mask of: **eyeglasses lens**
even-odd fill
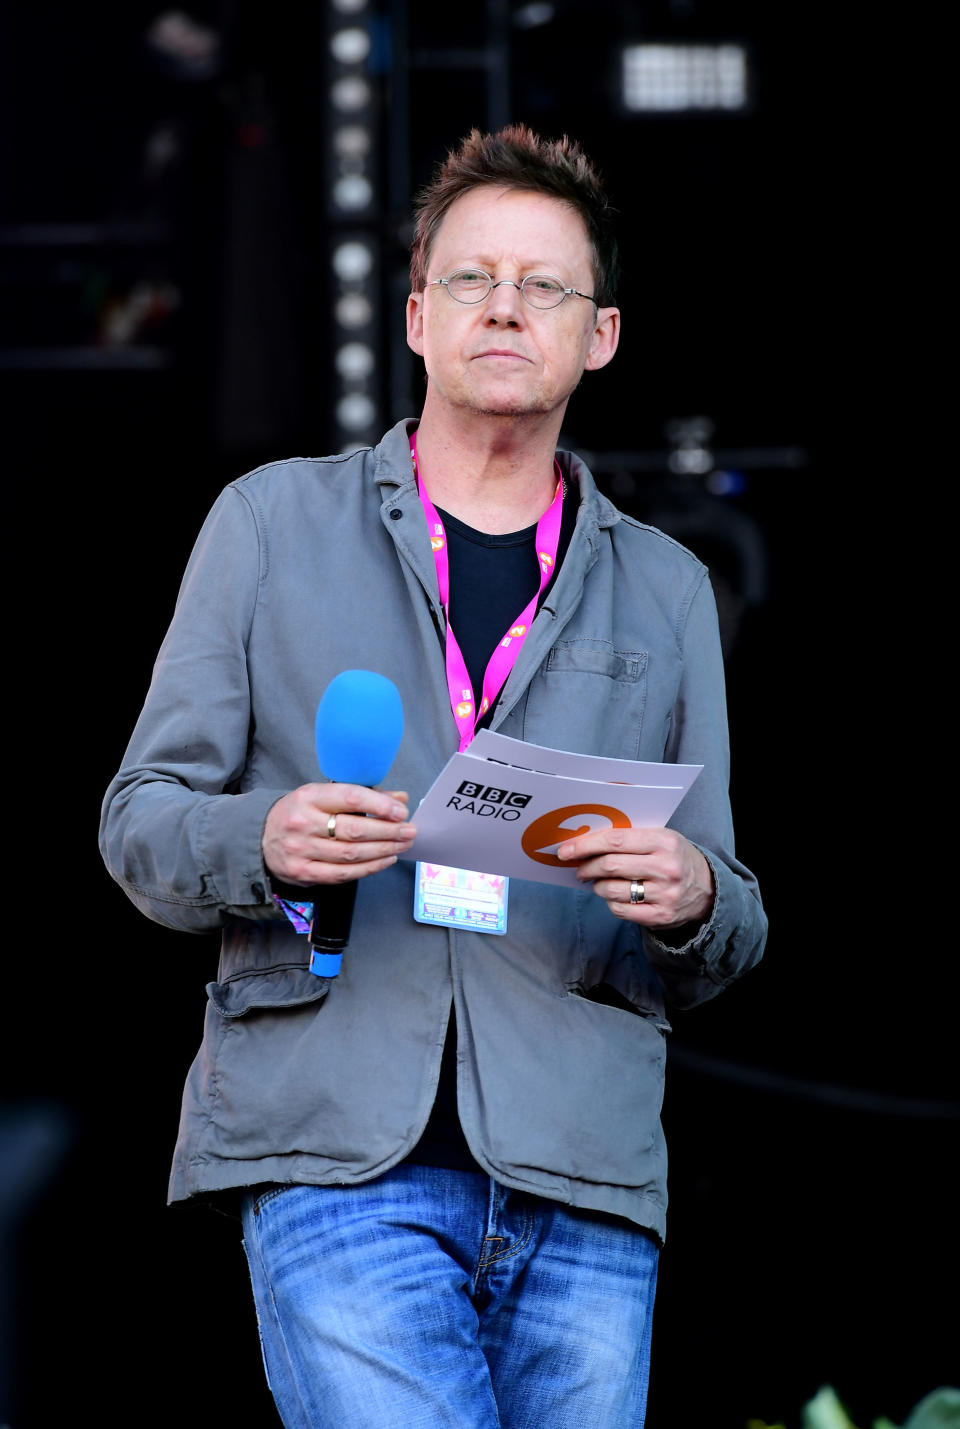
[[[467,304],[477,304],[488,296],[493,286],[493,280],[488,274],[475,270],[462,270],[450,275],[446,282],[449,293],[456,301]],[[565,296],[564,288],[558,281],[544,275],[528,275],[519,286],[523,297],[530,305],[545,310],[560,304]]]

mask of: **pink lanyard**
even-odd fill
[[[444,527],[421,479],[417,459],[415,432],[410,439],[410,448],[433,551],[441,601],[446,619],[446,673],[451,707],[460,737],[459,750],[463,751],[474,738],[477,719],[482,718],[500,692],[516,660],[534,617],[540,597],[554,571],[559,543],[562,512],[562,478],[557,467],[558,485],[553,502],[537,523],[535,544],[541,576],[538,590],[495,648],[486,667],[479,712],[475,712],[474,693],[464,660],[450,623],[449,604],[449,561]]]

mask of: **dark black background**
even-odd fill
[[[763,597],[741,612],[727,655],[740,856],[758,873],[772,924],[765,963],[722,999],[678,1019],[664,1118],[672,1154],[670,1236],[662,1261],[649,1420],[651,1429],[743,1429],[749,1416],[798,1424],[801,1404],[831,1382],[862,1427],[880,1413],[900,1422],[924,1393],[959,1376],[945,1288],[956,1281],[954,1120],[922,1113],[956,1095],[953,892],[940,848],[951,743],[937,714],[944,677],[929,535],[941,518],[936,473],[901,454],[899,436],[912,426],[910,361],[898,369],[896,274],[915,259],[898,244],[898,213],[864,35],[829,8],[784,4],[557,5],[550,25],[512,32],[511,116],[547,134],[574,133],[603,169],[623,220],[623,342],[612,368],[589,377],[569,407],[566,440],[597,455],[600,483],[633,515],[673,515],[722,580],[709,512],[724,503],[759,533],[765,557]],[[194,6],[188,13],[222,30],[226,61],[215,79],[184,84],[149,63],[142,36],[159,7],[37,2],[4,16],[3,227],[163,219],[170,240],[147,250],[3,245],[4,350],[92,343],[100,303],[139,276],[173,276],[183,301],[156,339],[171,361],[155,372],[4,365],[7,547],[16,582],[7,625],[9,787],[2,1147],[9,1154],[0,1233],[9,1326],[10,1426],[37,1429],[85,1416],[97,1423],[271,1424],[238,1231],[224,1216],[163,1205],[182,1080],[197,1044],[216,944],[168,933],[142,920],[107,878],[95,849],[97,809],[137,714],[194,534],[220,486],[261,459],[330,449],[328,298],[322,265],[324,127],[316,7],[246,3]],[[667,37],[746,40],[757,76],[749,114],[650,120],[624,114],[617,102],[616,48],[623,39]],[[717,449],[799,451],[803,460],[741,463],[742,488],[727,499],[602,453],[660,451],[671,419],[708,415]],[[410,83],[410,187],[487,111],[481,81],[435,71]],[[482,36],[485,15],[414,10],[400,51],[397,5],[381,10],[384,151],[403,57],[437,39],[459,45]],[[182,160],[162,187],[143,179],[145,139],[162,118],[179,126]],[[245,424],[227,333],[259,355],[260,422]],[[384,271],[403,271],[405,228],[391,211],[381,233]],[[268,140],[250,154],[252,119]],[[239,300],[228,266],[248,275]]]

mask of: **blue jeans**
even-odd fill
[[[630,1224],[508,1189],[480,1173],[404,1164],[374,1181],[347,1188],[295,1186],[245,1196],[243,1210],[244,1242],[251,1273],[268,1384],[288,1429],[543,1429],[640,1429],[644,1421],[658,1252],[654,1240]]]

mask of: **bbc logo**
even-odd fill
[[[470,799],[477,799],[487,803],[499,804],[505,807],[522,808],[526,807],[532,795],[512,791],[494,786],[484,786],[478,783],[470,781],[463,781],[456,792]]]

